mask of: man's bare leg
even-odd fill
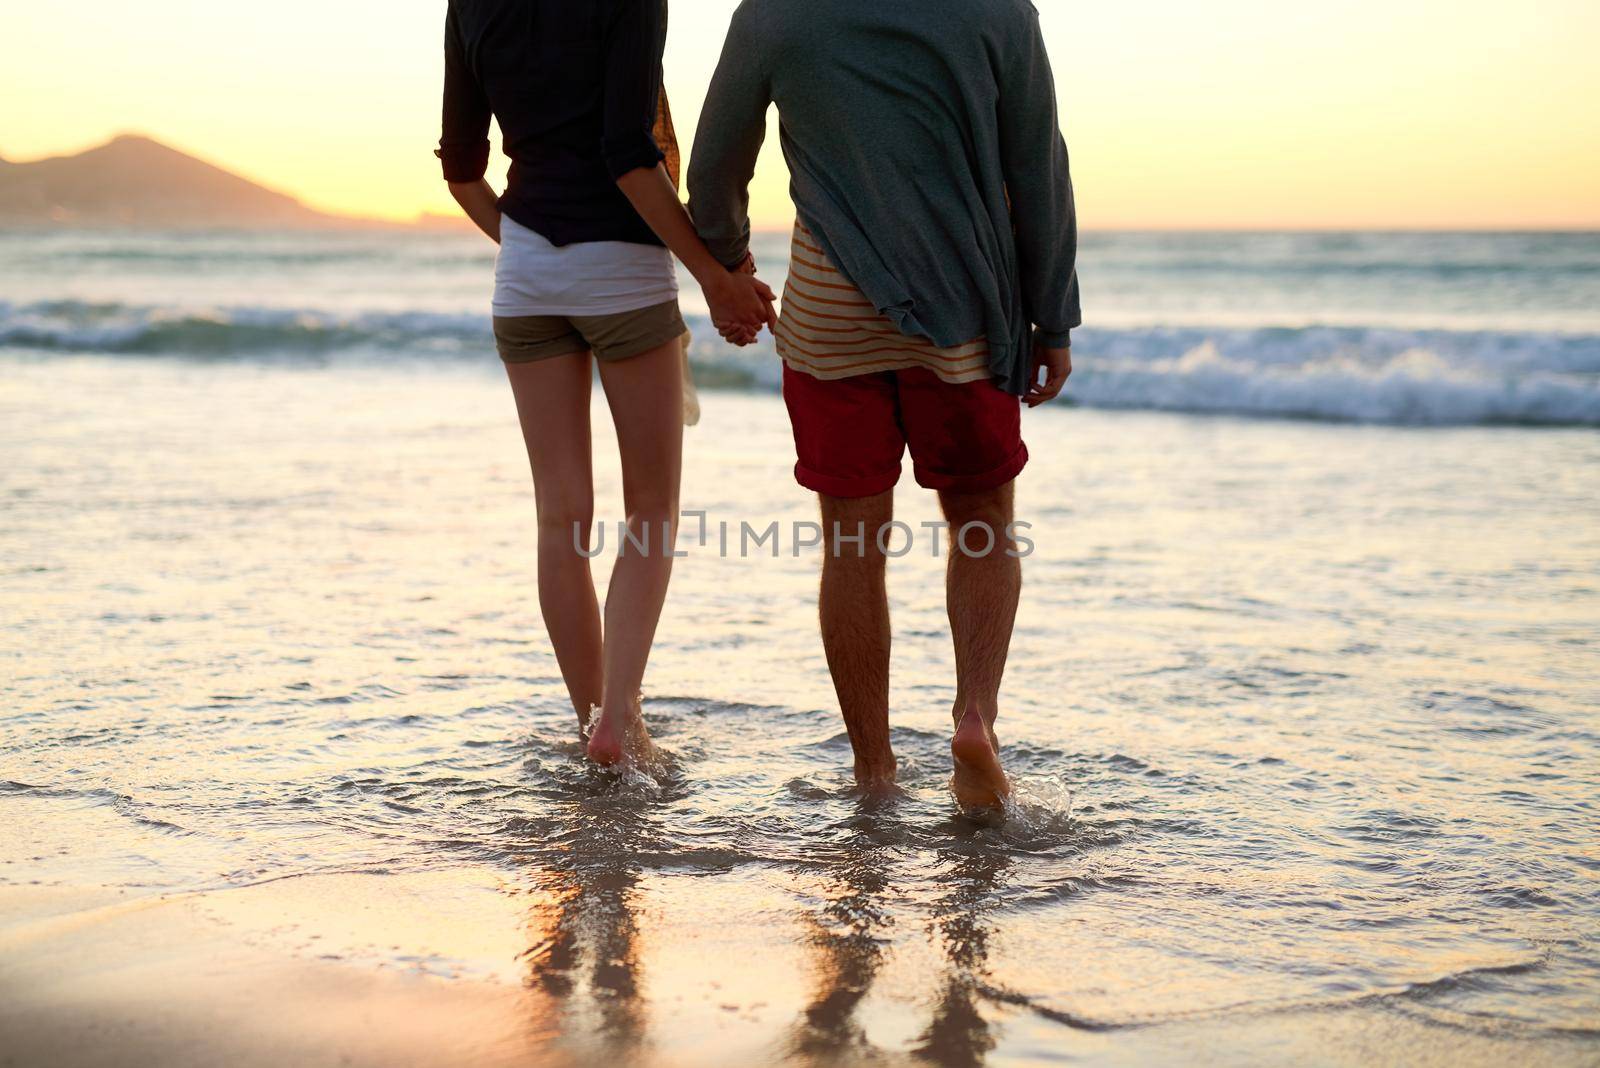
[[[825,544],[819,604],[822,637],[835,688],[855,756],[856,783],[870,791],[888,790],[895,783],[896,765],[889,734],[889,677],[891,637],[886,587],[886,560],[878,545],[878,531],[893,518],[893,490],[871,498],[851,499],[820,496]],[[864,534],[863,541],[835,544],[835,529],[848,539]]]
[[[940,501],[951,531],[947,580],[947,604],[956,656],[957,695],[953,713],[956,729],[952,745],[955,768],[952,787],[959,803],[969,807],[994,807],[1010,794],[1011,786],[1002,766],[995,727],[999,695],[1021,590],[1021,565],[1010,530],[1014,512],[1014,482],[995,490],[976,494],[940,493]]]

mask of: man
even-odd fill
[[[909,445],[918,484],[936,490],[952,533],[946,591],[958,673],[954,721],[955,793],[968,806],[998,805],[1010,792],[995,731],[998,697],[1021,587],[1020,563],[1013,538],[1013,482],[1029,458],[1020,436],[1020,407],[1053,400],[1070,374],[1070,331],[1081,321],[1075,268],[1076,224],[1066,148],[1059,130],[1052,77],[1035,8],[1024,0],[745,0],[737,11],[702,116],[688,178],[691,215],[713,254],[730,267],[745,259],[749,242],[748,187],[764,135],[768,103],[777,103],[798,221],[777,339],[798,455],[797,480],[818,493],[830,543],[823,567],[820,606],[822,639],[854,750],[856,779],[866,789],[889,789],[897,772],[888,729],[890,629],[880,531],[890,522],[902,455]]]

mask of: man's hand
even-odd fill
[[[1071,347],[1052,348],[1036,343],[1034,351],[1032,380],[1029,391],[1024,400],[1028,407],[1033,408],[1055,399],[1061,392],[1072,372]]]
[[[741,327],[734,327],[730,324],[715,323],[724,340],[739,347],[744,347],[754,343],[759,334],[759,328],[754,329]],[[752,253],[747,251],[745,258],[735,270],[736,273],[753,276],[757,274],[757,265]]]
[[[752,343],[763,325],[777,325],[772,303],[776,298],[770,289],[740,268],[731,271],[716,260],[700,238],[663,164],[639,168],[617,179],[617,185],[641,217],[683,263],[700,284],[719,332],[737,344]]]
[[[773,305],[776,297],[769,287],[751,274],[736,270],[726,272],[704,289],[714,325],[725,340],[742,347],[753,343],[764,325],[776,330],[777,316]]]

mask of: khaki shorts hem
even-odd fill
[[[636,357],[681,337],[687,330],[677,300],[632,311],[594,316],[544,316],[494,317],[494,329],[500,358],[507,363],[528,363],[590,351],[602,362],[615,362]]]
[[[587,352],[589,347],[580,335],[574,333],[535,344],[519,344],[497,341],[498,353],[503,362],[510,364],[531,363],[559,357]]]
[[[659,328],[628,343],[602,349],[595,348],[596,357],[603,362],[618,362],[637,357],[682,337],[689,329],[680,317],[674,325],[664,323]]]

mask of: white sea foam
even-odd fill
[[[1205,412],[1427,426],[1489,424],[1600,426],[1600,336],[1562,332],[1407,330],[1314,325],[1300,328],[1159,326],[1080,331],[1075,340],[1077,371],[1066,393],[1071,402],[1089,407]],[[220,359],[361,360],[365,358],[476,361],[492,360],[492,341],[486,314],[438,312],[338,312],[315,308],[239,307],[156,307],[68,300],[19,305],[0,304],[0,347],[40,353],[80,353]],[[704,318],[693,316],[695,367],[704,385],[725,388],[777,389],[781,372],[769,339],[745,351],[727,348]]]
[[[1141,328],[1080,331],[1075,340],[1075,373],[1065,394],[1071,402],[1088,407],[1222,413],[1427,426],[1489,424],[1600,425],[1600,337],[1564,333],[1411,331],[1314,326],[1303,328]],[[697,349],[697,362],[723,378],[742,372],[754,384],[776,386],[779,366],[769,353],[729,356],[727,348],[704,342]]]
[[[1375,362],[1345,353],[1299,364],[1260,363],[1225,355],[1209,341],[1179,356],[1145,361],[1129,358],[1097,361],[1091,350],[1084,355],[1082,372],[1073,379],[1069,395],[1079,403],[1092,407],[1212,412],[1422,425],[1499,424],[1600,425],[1600,377],[1551,371],[1491,372],[1454,366],[1430,348],[1413,348]]]

